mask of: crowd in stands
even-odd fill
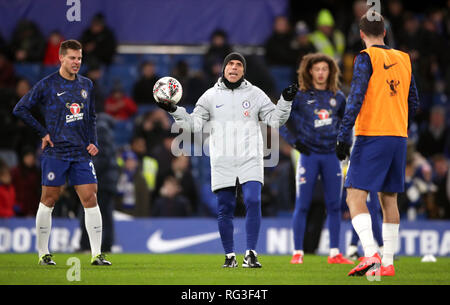
[[[122,64],[129,59],[116,52],[118,43],[104,16],[98,13],[80,37],[64,37],[57,29],[45,38],[34,21],[23,20],[18,23],[9,42],[0,36],[0,217],[23,216],[34,216],[40,200],[40,172],[39,168],[40,138],[12,114],[13,107],[44,74],[56,71],[59,63],[58,52],[60,42],[69,38],[78,38],[83,45],[83,73],[94,82],[100,150],[101,154],[94,159],[99,185],[99,201],[110,205],[110,210],[117,210],[135,217],[163,217],[216,216],[215,196],[210,189],[209,160],[207,156],[197,157],[175,156],[171,153],[171,147],[176,135],[171,132],[172,120],[166,113],[155,106],[152,92],[153,84],[167,71],[181,82],[183,89],[182,105],[191,111],[202,93],[214,84],[221,75],[223,58],[235,48],[228,40],[227,32],[219,29],[212,33],[208,50],[194,68],[189,60],[176,60],[163,70],[156,57],[134,56],[139,59],[126,66]],[[450,219],[450,101],[450,1],[446,1],[446,7],[431,8],[424,12],[413,12],[405,8],[406,1],[391,0],[386,2],[382,12],[388,22],[386,44],[409,53],[420,97],[420,109],[410,123],[405,192],[399,196],[399,204],[403,219]],[[247,54],[247,79],[265,91],[276,102],[282,88],[296,80],[296,70],[303,56],[312,52],[323,52],[335,58],[341,69],[342,90],[348,95],[352,75],[353,59],[364,47],[359,37],[358,21],[367,9],[365,0],[355,0],[352,11],[342,20],[331,9],[318,9],[314,23],[281,16],[275,17],[273,31],[263,46],[265,55]],[[295,161],[293,149],[281,140],[279,165],[265,169],[265,182],[262,195],[262,211],[264,216],[277,216],[290,215],[294,207],[295,186],[294,177]],[[76,217],[81,206],[72,188],[67,187],[55,208],[54,216]],[[113,70],[125,67],[125,75],[134,77],[112,78]],[[242,204],[237,206],[237,214],[242,216],[245,212]],[[37,77],[30,77],[34,68],[42,72]]]

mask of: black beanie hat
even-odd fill
[[[225,67],[228,63],[228,62],[232,60],[236,60],[240,61],[243,65],[244,69],[244,76],[246,72],[246,61],[244,57],[240,53],[236,52],[232,52],[225,57],[222,68],[222,73],[224,74]]]

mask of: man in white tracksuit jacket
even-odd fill
[[[263,140],[259,125],[259,121],[277,129],[289,119],[293,99],[298,90],[297,85],[292,85],[285,89],[276,106],[263,91],[244,79],[246,64],[245,58],[237,52],[232,52],[225,58],[223,66],[223,75],[212,88],[208,89],[199,99],[192,114],[188,114],[184,108],[168,103],[157,103],[160,107],[168,111],[173,117],[178,125],[186,131],[197,132],[208,130],[210,134],[211,182],[212,190],[218,196],[218,220],[219,230],[226,256],[224,267],[238,267],[234,251],[233,234],[233,217],[236,204],[235,191],[237,182],[242,185],[243,200],[246,207],[246,219],[247,249],[243,263],[243,267],[257,268],[261,267],[255,250],[258,237],[261,218],[261,189],[264,179]]]

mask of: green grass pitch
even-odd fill
[[[240,267],[244,256],[238,255],[239,268],[225,269],[221,268],[225,256],[218,254],[111,254],[106,257],[112,262],[113,266],[90,266],[90,256],[85,254],[63,254],[55,253],[54,258],[57,266],[41,266],[37,264],[37,254],[0,254],[0,285],[28,285],[43,284],[74,285],[78,284],[89,285],[242,285],[395,285],[433,285],[450,284],[450,258],[444,258],[438,257],[436,263],[421,263],[419,257],[400,257],[395,261],[396,277],[383,277],[371,281],[364,277],[348,277],[347,274],[352,267],[348,265],[328,265],[326,256],[305,255],[304,264],[300,265],[293,265],[289,264],[290,256],[260,255],[259,259],[263,266],[261,269],[248,269]],[[67,265],[68,259],[74,256],[80,260],[80,266],[79,281],[71,281],[67,278],[68,273],[74,275],[72,265]]]

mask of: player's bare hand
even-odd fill
[[[47,145],[50,145],[50,147],[54,147],[54,145],[50,138],[50,135],[49,134],[45,135],[42,139],[42,142],[41,147],[43,151],[44,149]]]
[[[97,155],[98,151],[98,148],[93,144],[89,144],[86,149],[87,149],[88,153],[92,156],[93,156]]]

